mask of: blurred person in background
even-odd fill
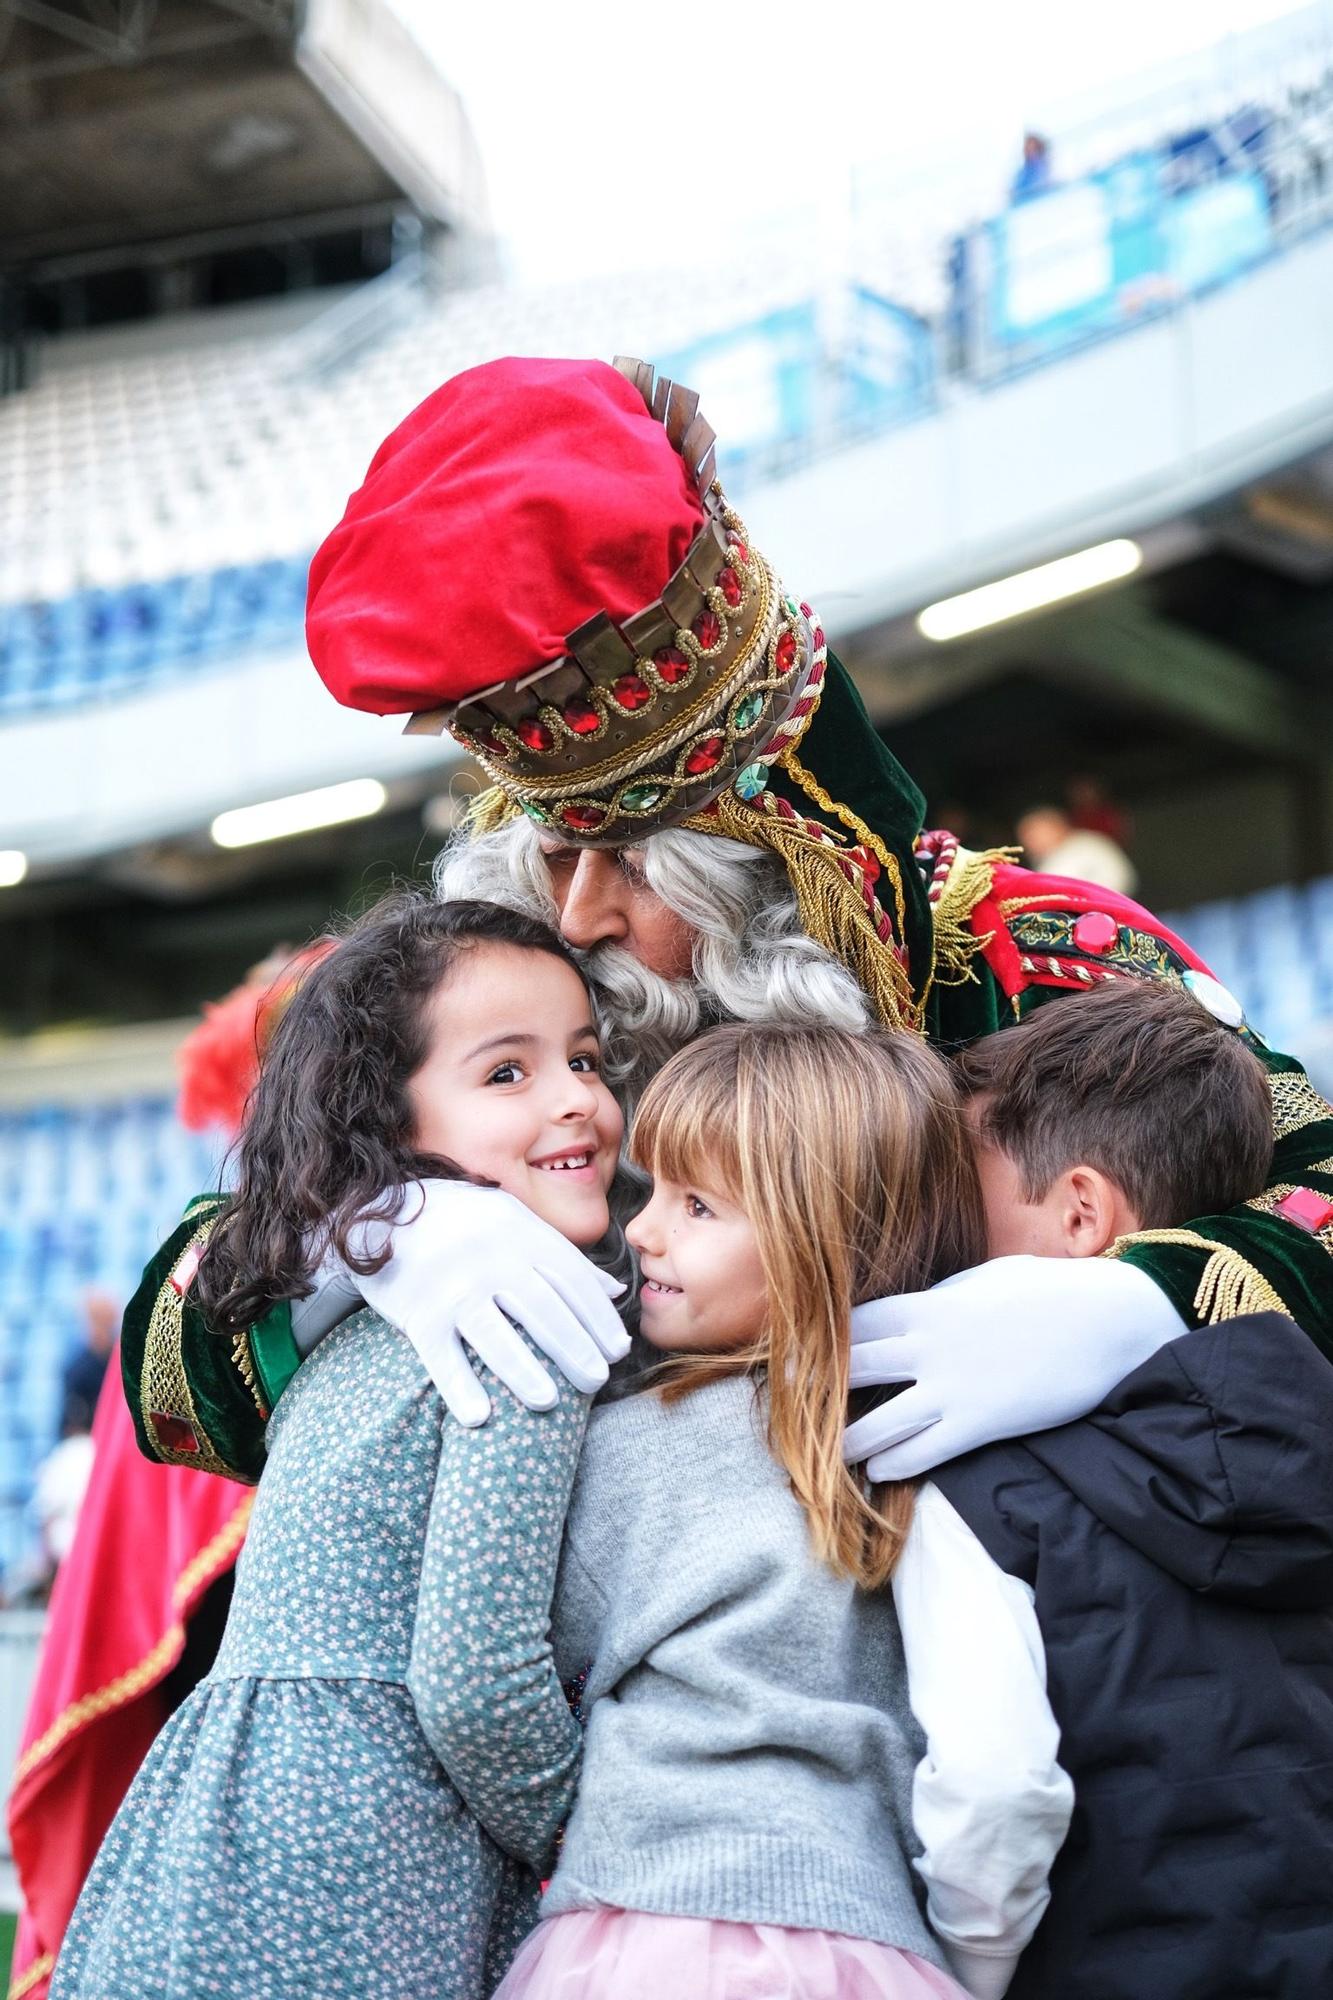
[[[82,1341],[65,1365],[62,1382],[62,1433],[67,1435],[77,1431],[90,1432],[107,1365],[119,1331],[121,1306],[108,1292],[94,1287],[85,1292],[83,1303],[84,1329]]]
[[[1106,833],[1075,825],[1068,811],[1054,803],[1032,806],[1017,822],[1016,837],[1032,867],[1043,873],[1082,880],[1126,896],[1132,894],[1137,882],[1136,870],[1122,848]]]
[[[1015,204],[1023,202],[1045,191],[1052,184],[1053,170],[1050,144],[1044,137],[1034,132],[1027,132],[1023,138],[1021,163],[1011,183],[1010,198]]]

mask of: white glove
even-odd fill
[[[1131,1372],[1187,1328],[1165,1294],[1145,1272],[1130,1264],[1102,1258],[1068,1259],[1008,1256],[958,1274],[927,1291],[870,1302],[852,1312],[851,1386],[909,1383],[910,1387],[852,1424],[844,1434],[844,1457],[851,1463],[865,1462],[872,1481],[912,1479],[981,1445],[1057,1426],[1089,1414]]]
[[[381,1247],[388,1232],[393,1252],[381,1270],[367,1277],[352,1272],[331,1255],[317,1273],[315,1294],[293,1306],[293,1334],[304,1357],[325,1333],[364,1301],[401,1329],[421,1359],[451,1414],[467,1427],[486,1423],[491,1403],[464,1351],[464,1342],[526,1407],[544,1411],[557,1403],[557,1387],[510,1321],[516,1322],[577,1390],[591,1394],[608,1380],[609,1364],[629,1353],[630,1339],[611,1300],[625,1289],[511,1195],[467,1183],[431,1179],[413,1189],[405,1216],[392,1224],[364,1222],[354,1248]]]

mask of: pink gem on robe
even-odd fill
[[[168,1282],[172,1290],[180,1297],[184,1297],[193,1283],[201,1260],[201,1247],[193,1244],[188,1247],[169,1274]]]
[[[1274,1213],[1311,1235],[1317,1234],[1333,1221],[1333,1202],[1317,1191],[1304,1186],[1298,1186],[1275,1205]]]
[[[1103,955],[1114,947],[1118,940],[1119,928],[1114,918],[1101,911],[1089,911],[1079,916],[1073,925],[1072,938],[1074,946],[1080,951],[1093,955]]]

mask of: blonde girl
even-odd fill
[[[841,1457],[852,1379],[848,1319],[859,1300],[925,1287],[979,1260],[984,1249],[977,1184],[954,1086],[945,1065],[913,1037],[739,1026],[717,1029],[672,1059],[645,1092],[632,1150],[655,1187],[628,1234],[641,1259],[643,1334],[671,1360],[653,1387],[595,1412],[573,1495],[556,1598],[554,1644],[562,1673],[587,1672],[585,1759],[578,1797],[540,1922],[498,1992],[506,2000],[900,2000],[1001,1992],[1046,1903],[1045,1875],[1067,1825],[1068,1799],[1020,1593],[981,1553],[955,1561],[954,1587],[972,1590],[973,1657],[960,1660],[933,1629],[922,1571],[949,1562],[908,1488],[871,1491]],[[890,1577],[917,1610],[899,1622]]]

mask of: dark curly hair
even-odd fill
[[[359,1259],[350,1254],[349,1231],[358,1219],[392,1222],[401,1211],[409,1183],[424,1178],[468,1178],[454,1162],[415,1150],[407,1085],[428,1055],[427,1004],[467,948],[488,942],[548,953],[584,975],[558,935],[543,923],[499,905],[480,901],[437,902],[422,892],[403,892],[383,899],[350,928],[305,978],[272,1034],[236,1153],[237,1187],[201,1259],[197,1299],[213,1330],[234,1336],[278,1302],[309,1295],[314,1267],[330,1248],[361,1276],[382,1268],[390,1251]]]

